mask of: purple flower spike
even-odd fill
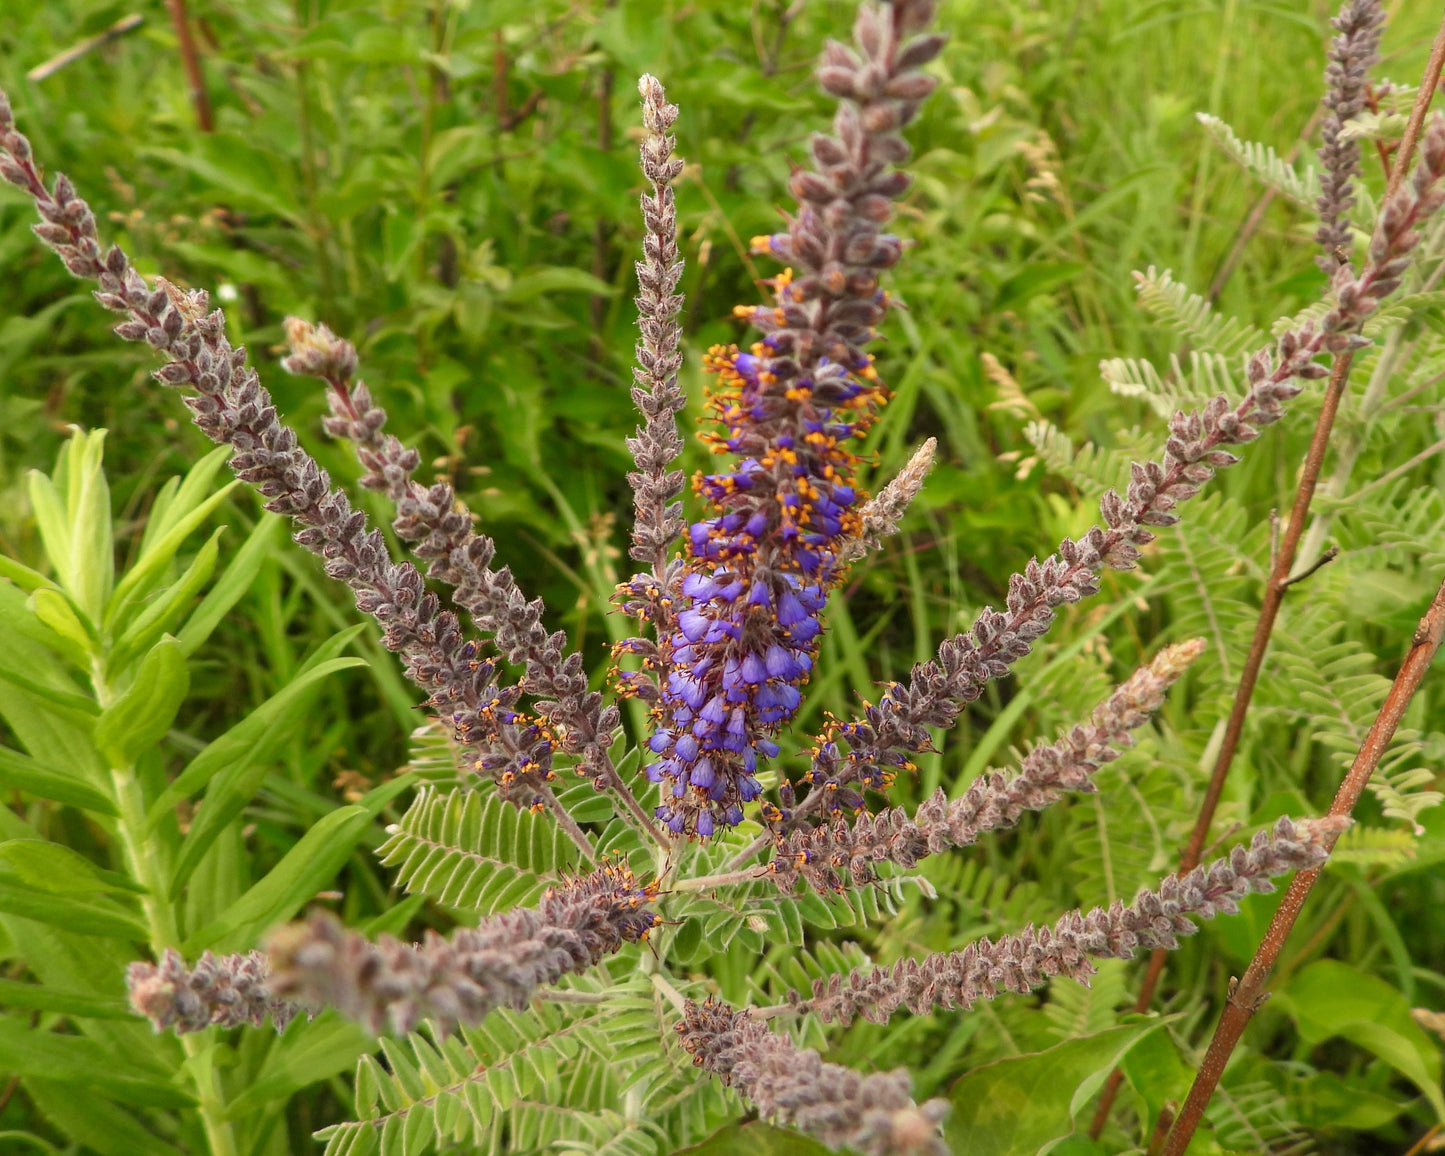
[[[673,757],[690,773],[691,794],[668,809],[668,822],[685,811],[685,829],[701,837],[742,819],[742,805],[757,797],[756,763],[778,754],[770,737],[795,716],[816,649],[827,593],[839,583],[863,531],[862,494],[855,484],[859,442],[886,393],[865,350],[889,304],[878,277],[898,261],[903,244],[881,231],[890,214],[889,201],[908,187],[889,165],[908,151],[896,129],[910,120],[934,83],[917,69],[938,50],[933,40],[908,38],[905,25],[864,44],[853,65],[827,64],[818,75],[825,88],[843,100],[833,135],[814,142],[815,168],[793,174],[789,189],[800,203],[785,233],[754,239],[754,249],[792,263],[769,283],[771,301],[734,310],[760,332],[751,347],[714,346],[704,364],[717,380],[711,403],[721,428],[700,435],[713,451],[738,455],[732,464],[700,478],[696,489],[709,508],[690,528],[680,594],[687,600],[658,655],[667,668],[655,703]],[[696,771],[700,751],[710,759],[714,785],[702,790]],[[850,71],[846,86],[833,74]]]

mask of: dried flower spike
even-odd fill
[[[842,890],[845,870],[855,886],[874,880],[873,864],[888,861],[909,868],[928,855],[970,845],[986,832],[1015,825],[1025,811],[1045,809],[1070,791],[1091,793],[1097,790],[1092,778],[1095,771],[1133,745],[1133,733],[1159,709],[1166,692],[1205,648],[1198,638],[1167,648],[1134,674],[1093,711],[1089,723],[1076,726],[1057,741],[1030,750],[1015,776],[989,771],[975,779],[960,797],[950,801],[940,787],[910,818],[900,807],[859,817],[850,825],[842,816],[816,827],[793,828],[780,840],[769,867],[780,888],[791,893],[800,877],[820,892]]]

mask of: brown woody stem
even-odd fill
[[[1182,1156],[1190,1142],[1236,1044],[1262,1000],[1268,978],[1320,872],[1318,868],[1295,875],[1251,963],[1231,993],[1204,1060],[1163,1149],[1163,1156]],[[1445,636],[1445,582],[1443,582],[1415,630],[1410,649],[1373,724],[1335,796],[1328,814],[1335,816],[1350,815],[1382,757]]]

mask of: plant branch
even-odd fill
[[[199,129],[207,134],[214,132],[214,120],[195,41],[191,31],[184,0],[165,0],[178,40],[180,53],[186,73]]]
[[[1163,1156],[1183,1156],[1233,1050],[1265,994],[1265,986],[1282,949],[1318,876],[1319,868],[1299,873],[1292,881],[1249,967],[1233,989],[1198,1073],[1163,1150]],[[1413,636],[1410,649],[1375,720],[1337,792],[1329,812],[1330,816],[1349,816],[1373,774],[1445,636],[1445,582],[1441,584]]]
[[[121,18],[100,32],[80,41],[26,72],[26,80],[33,82],[42,81],[92,51],[122,36],[138,29],[144,24],[145,18],[142,14],[136,13]]]

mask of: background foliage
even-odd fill
[[[647,0],[192,4],[217,131],[199,133],[165,6],[147,3],[143,28],[35,82],[25,72],[133,9],[108,2],[9,0],[0,16],[0,78],[40,156],[75,179],[143,270],[216,291],[284,410],[337,478],[357,468],[319,435],[320,392],[273,366],[286,313],[322,319],[358,344],[365,376],[400,433],[455,482],[513,570],[602,665],[612,622],[602,608],[624,558],[632,263],[638,242],[634,77],[653,71],[678,103],[691,390],[703,348],[735,337],[731,304],[755,298],[745,239],[772,227],[792,159],[827,112],[808,75],[818,44],[848,27],[853,4]],[[899,226],[916,243],[893,284],[903,301],[879,361],[896,394],[872,440],[884,476],[931,434],[943,456],[904,533],[838,599],[803,724],[847,708],[1000,597],[1009,572],[1094,520],[1093,499],[1131,454],[1160,442],[1165,401],[1237,369],[1237,351],[1320,293],[1309,212],[1279,195],[1237,253],[1240,228],[1263,191],[1194,116],[1209,112],[1246,139],[1309,158],[1329,8],[1322,3],[946,2],[943,86],[913,130],[918,181]],[[0,553],[47,574],[61,570],[36,469],[56,475],[59,506],[89,511],[89,557],[110,552],[136,599],[110,602],[117,675],[165,628],[180,637],[173,714],[135,770],[155,783],[188,770],[162,823],[185,848],[173,916],[191,945],[238,950],[325,886],[350,923],[399,932],[452,923],[456,897],[434,887],[405,898],[373,855],[399,817],[414,699],[346,602],[242,491],[223,492],[203,441],[148,377],[148,355],[111,339],[106,316],[29,234],[29,207],[0,191]],[[1157,734],[1099,775],[1104,794],[1026,821],[1018,833],[921,867],[933,895],[904,890],[871,929],[854,923],[769,953],[736,922],[725,953],[696,957],[727,998],[774,998],[859,938],[880,958],[937,949],[1134,891],[1175,864],[1244,653],[1270,551],[1270,511],[1286,507],[1314,414],[1307,395],[1131,574],[1076,611],[897,788],[899,802],[963,784],[1017,746],[1068,725],[1165,640],[1202,634],[1211,648],[1167,705]],[[60,732],[36,737],[35,702],[77,692],[46,673],[48,636],[8,642],[28,614],[24,576],[6,568],[0,610],[9,649],[0,695],[6,860],[0,867],[1,1136],[42,1151],[205,1151],[208,1140],[166,1076],[183,1062],[180,1044],[126,1018],[121,975],[137,919],[113,815],[41,764],[95,758]],[[1445,1003],[1445,936],[1437,919],[1445,824],[1427,805],[1445,752],[1438,687],[1425,686],[1385,784],[1306,913],[1202,1142],[1227,1150],[1399,1152],[1442,1117],[1439,1041],[1407,1013]],[[1440,457],[1413,460],[1443,438],[1439,299],[1416,294],[1354,377],[1308,547],[1343,552],[1290,597],[1222,812],[1223,824],[1322,811],[1445,561]],[[1142,1144],[1137,1123],[1180,1094],[1231,973],[1248,958],[1271,909],[1262,897],[1172,958],[1161,1030],[1117,1026],[1138,981],[1131,968],[977,1010],[829,1033],[829,1057],[860,1066],[913,1066],[920,1096],[958,1085],[952,1136],[969,1152],[1032,1152],[1070,1126],[1045,1089],[1107,1070],[1130,1032],[1130,1096],[1102,1151]],[[219,1063],[251,1153],[312,1150],[311,1132],[355,1116],[347,1071],[373,1042],[321,1020],[301,1040],[253,1034],[189,1062]],[[1426,6],[1395,4],[1381,74],[1413,82],[1434,25]],[[648,1151],[698,1139],[738,1107],[710,1092],[684,1131],[647,1134]],[[1036,1080],[1040,1134],[987,1110]],[[1188,292],[1207,293],[1239,329],[1203,323]],[[102,490],[99,439],[69,441],[69,426],[106,430]],[[67,709],[97,714],[108,705],[91,686]],[[391,1044],[376,1071],[419,1063]],[[1367,183],[1384,184],[1367,146]]]

